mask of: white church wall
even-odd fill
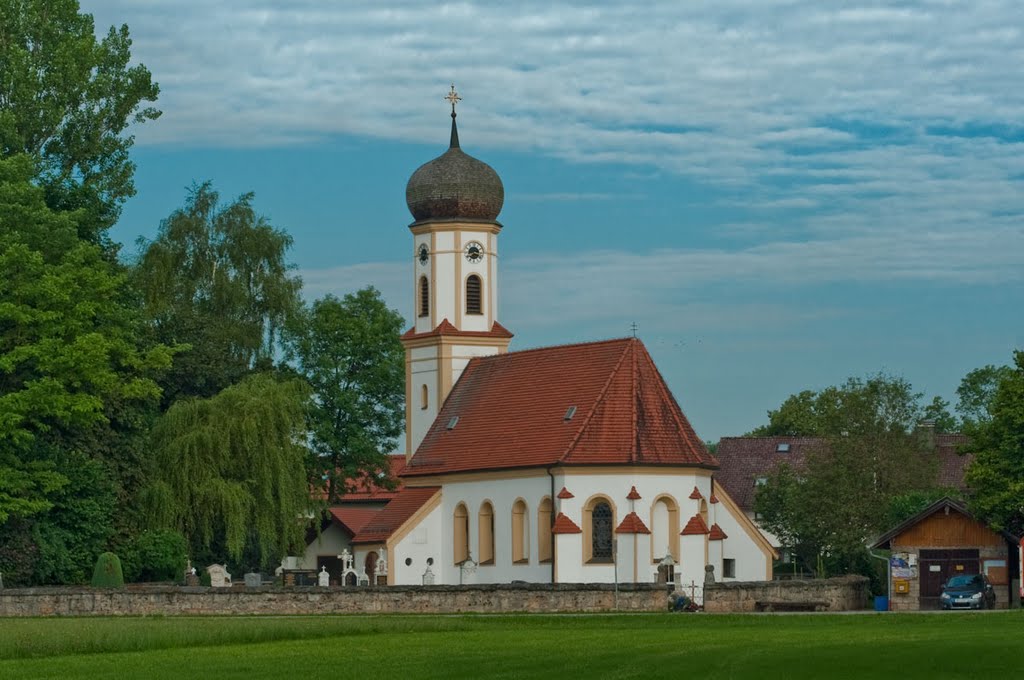
[[[494,512],[494,563],[490,565],[478,565],[474,583],[506,583],[516,580],[532,582],[550,582],[551,568],[550,563],[540,563],[537,542],[537,512],[540,499],[550,495],[550,477],[539,471],[538,476],[500,480],[485,480],[444,484],[441,507],[444,526],[444,540],[442,560],[447,567],[444,583],[458,584],[459,569],[454,567],[453,525],[455,509],[460,502],[465,503],[469,517],[469,546],[472,559],[477,562],[480,558],[479,531],[479,513],[483,502],[491,502]],[[521,498],[526,502],[528,523],[528,555],[525,564],[512,563],[512,505]]]
[[[461,278],[459,285],[464,288],[466,279],[471,273],[479,276],[483,285],[482,314],[478,315],[462,314],[462,330],[485,332],[490,330],[492,315],[490,308],[490,300],[489,291],[493,283],[490,279],[488,262],[491,256],[486,252],[488,245],[488,232],[479,232],[467,231],[461,233],[460,238],[463,252],[468,244],[475,241],[483,246],[486,255],[477,263],[469,262],[464,256],[461,262]],[[462,304],[465,305],[464,293],[462,299]]]
[[[712,505],[713,521],[718,523],[729,538],[722,542],[721,553],[715,567],[716,580],[733,580],[750,581],[767,580],[772,557],[767,556],[750,536],[738,517],[734,516],[724,502]],[[735,571],[734,579],[724,578],[723,559],[734,559]]]
[[[435,584],[442,584],[449,568],[442,553],[443,540],[442,505],[438,505],[431,511],[410,531],[392,546],[389,557],[389,568],[392,574],[391,584],[400,585],[422,585],[423,575],[429,565],[435,576]]]
[[[409,392],[411,403],[411,423],[410,427],[411,441],[411,449],[408,453],[413,453],[431,426],[437,414],[439,405],[438,382],[438,366],[436,360],[436,348],[416,348],[412,350],[412,360],[410,377],[413,387]],[[422,408],[422,389],[425,384],[427,391],[427,408]],[[418,355],[426,353],[427,357],[423,358]]]
[[[457,252],[455,243],[456,233],[448,231],[442,231],[435,234],[435,246],[436,254],[434,260],[435,269],[434,274],[434,301],[436,308],[434,319],[435,326],[447,317],[450,323],[456,323],[456,301],[461,299],[461,295],[456,296],[455,281],[455,274],[456,258],[461,258],[461,252]]]
[[[413,298],[414,324],[416,332],[421,333],[432,330],[430,316],[419,317],[420,301],[419,283],[421,276],[426,276],[429,282],[432,276],[431,260],[429,259],[425,264],[420,262],[417,256],[421,245],[431,249],[431,234],[414,235],[414,275]]]

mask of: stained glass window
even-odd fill
[[[610,506],[604,502],[599,502],[593,507],[592,514],[592,560],[599,562],[612,562],[612,512]]]

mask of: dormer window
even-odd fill
[[[790,443],[778,443],[776,447],[776,452],[781,453],[790,453]]]

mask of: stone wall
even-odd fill
[[[532,612],[540,613],[616,611],[647,612],[667,611],[667,587],[650,584],[620,585],[617,597],[614,586],[603,584],[506,584],[502,585],[435,586],[399,586],[372,588],[247,588],[243,587],[221,588],[158,586],[121,589],[65,588],[0,589],[0,616],[241,615],[297,615],[375,613],[499,613]]]
[[[807,609],[813,611],[844,611],[866,609],[869,601],[868,578],[860,576],[845,576],[827,579],[774,581],[762,582],[726,582],[704,585],[704,611],[717,613]]]

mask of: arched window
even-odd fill
[[[471,274],[466,280],[466,314],[482,314],[482,283],[480,277],[475,274]]]
[[[613,534],[615,517],[613,507],[609,499],[602,496],[597,496],[590,499],[584,507],[583,520],[584,538],[584,562],[591,564],[613,563]]]
[[[665,556],[666,551],[670,552],[677,563],[680,559],[679,548],[679,535],[680,531],[678,506],[674,499],[669,496],[661,496],[656,499],[651,509],[651,525],[652,535],[651,540],[652,562],[657,563]]]
[[[429,282],[426,276],[421,276],[419,282],[419,317],[428,317],[430,313],[430,299]]]
[[[421,385],[421,409],[426,410],[429,404],[429,399],[428,388],[426,384]]]
[[[453,560],[455,564],[459,564],[465,561],[469,557],[468,546],[469,520],[467,508],[463,503],[459,503],[455,508],[453,520]]]
[[[493,507],[490,502],[485,501],[480,508],[478,519],[479,523],[478,531],[479,543],[479,558],[478,563],[482,565],[489,565],[494,564],[495,560],[494,531],[494,514]]]
[[[537,524],[538,546],[538,558],[540,563],[550,563],[552,558],[552,536],[551,532],[552,518],[552,500],[548,497],[543,498],[538,507]]]
[[[708,523],[708,509],[707,502],[702,498],[700,501],[699,509],[699,513],[707,526]]]
[[[519,499],[514,504],[512,510],[512,559],[514,563],[523,564],[529,563],[529,525],[527,517],[527,507],[525,501]]]

